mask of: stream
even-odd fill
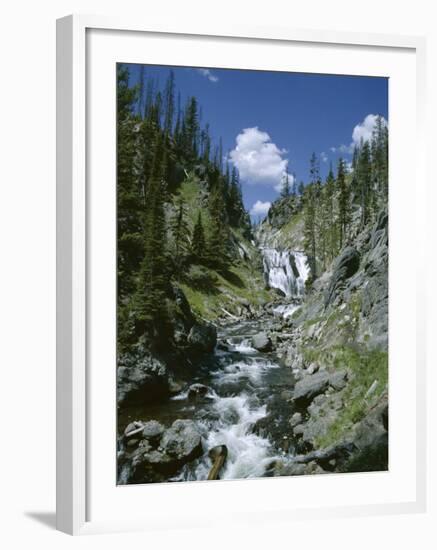
[[[286,404],[280,393],[293,389],[294,381],[292,370],[280,363],[274,353],[260,353],[251,346],[252,336],[267,328],[272,316],[266,313],[265,317],[255,320],[239,320],[218,328],[218,342],[214,355],[200,359],[190,383],[208,386],[207,394],[190,400],[187,390],[173,396],[169,402],[145,407],[130,407],[121,412],[118,425],[124,426],[135,419],[146,420],[155,419],[168,427],[175,419],[189,419],[195,421],[202,435],[203,446],[205,450],[224,444],[229,452],[219,479],[253,478],[268,475],[269,466],[278,459],[285,460],[294,451],[293,442],[288,440],[289,432],[290,404]],[[273,315],[287,317],[298,307],[289,298],[302,297],[308,272],[305,260],[300,253],[278,252],[273,249],[263,249],[265,277],[271,287],[278,288],[284,295],[284,302],[277,305],[273,311]],[[206,452],[202,457],[187,464],[169,481],[183,481],[206,480],[212,463]]]

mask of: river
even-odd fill
[[[294,384],[292,370],[280,363],[274,353],[260,353],[251,346],[252,336],[267,328],[273,317],[267,314],[256,321],[244,320],[232,322],[218,329],[218,343],[213,356],[200,359],[190,379],[190,384],[201,384],[208,387],[206,395],[190,400],[187,389],[172,397],[169,402],[143,407],[130,407],[120,412],[119,425],[125,426],[134,420],[157,420],[167,427],[176,419],[189,419],[194,421],[201,432],[204,450],[220,445],[226,445],[228,454],[225,464],[220,474],[220,479],[231,479],[261,477],[269,474],[269,468],[277,459],[285,460],[294,450],[293,441],[289,440],[290,428],[288,423],[291,410],[282,393],[291,390]],[[288,317],[298,306],[289,299],[302,296],[308,271],[305,260],[295,252],[278,252],[273,249],[263,249],[265,276],[271,287],[278,288],[287,298],[273,309],[273,316]],[[211,462],[206,452],[203,457],[187,464],[167,481],[183,481],[206,480],[211,467]],[[127,473],[121,472],[121,480]]]

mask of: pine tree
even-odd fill
[[[138,98],[138,87],[129,88],[129,73],[126,66],[119,64],[117,68],[117,211],[117,224],[118,240],[117,255],[118,295],[120,302],[133,290],[135,278],[141,259],[142,248],[141,199],[135,169],[135,160],[137,153],[136,128],[138,123],[133,114],[134,106]]]
[[[185,113],[184,124],[184,148],[186,156],[191,159],[197,156],[198,150],[198,145],[197,141],[199,124],[198,126],[198,108],[197,99],[193,96],[188,101]]]
[[[290,196],[290,187],[288,170],[284,175],[282,180],[281,195],[282,198],[286,198]]]
[[[164,94],[165,104],[164,127],[164,133],[168,136],[170,135],[173,127],[174,110],[175,108],[174,102],[174,98],[175,80],[174,73],[171,69],[169,76],[167,80]]]
[[[209,236],[207,246],[207,252],[210,264],[220,269],[225,269],[228,265],[229,261],[228,252],[229,237],[228,222],[226,215],[226,207],[224,199],[223,188],[220,178],[216,172],[215,181],[213,180],[208,203],[210,222]]]
[[[202,219],[201,211],[199,209],[197,220],[195,224],[193,229],[192,240],[191,244],[192,254],[196,263],[202,263],[205,261],[206,253],[206,245],[204,229]]]
[[[303,196],[304,204],[304,247],[313,279],[317,278],[316,251],[316,235],[315,212],[315,198],[314,185],[310,184],[305,187]]]
[[[164,192],[165,183],[163,176],[166,170],[166,161],[167,153],[163,146],[163,140],[160,135],[155,144],[153,166],[149,184],[149,191],[147,205],[144,215],[143,233],[144,253],[138,276],[137,288],[133,302],[133,307],[135,315],[135,328],[138,336],[146,332],[156,337],[160,332],[164,331],[167,324],[166,305],[166,299],[168,287],[168,259],[166,251],[167,241],[166,237],[167,233],[164,209]]]
[[[187,216],[186,207],[182,196],[178,196],[175,202],[175,212],[171,222],[172,244],[173,253],[172,256],[175,266],[175,270],[179,270],[187,257],[190,244],[189,239],[189,229],[187,221]]]
[[[346,180],[345,165],[343,159],[340,158],[338,163],[337,178],[338,197],[339,213],[338,217],[339,231],[339,246],[342,247],[346,240],[348,230],[350,222],[350,191]]]
[[[325,203],[326,217],[328,221],[327,255],[328,261],[332,261],[338,253],[338,229],[335,194],[335,180],[331,162],[331,164],[325,185]]]
[[[361,146],[357,165],[357,183],[360,200],[361,214],[361,227],[363,228],[367,224],[370,219],[371,213],[371,186],[372,182],[371,161],[369,141],[365,141]]]

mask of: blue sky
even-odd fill
[[[181,92],[182,106],[187,96],[196,95],[202,110],[204,123],[209,121],[212,137],[217,143],[221,135],[223,142],[223,150],[239,168],[245,205],[249,211],[258,200],[260,206],[256,218],[278,195],[278,189],[285,168],[290,174],[295,173],[297,180],[309,181],[309,160],[313,151],[319,156],[322,177],[326,177],[330,160],[335,165],[340,155],[347,160],[351,159],[351,144],[369,137],[374,121],[373,115],[379,114],[388,120],[388,80],[384,78],[328,75],[223,69],[197,69],[181,67],[171,67],[175,74],[176,88]],[[158,79],[162,88],[169,73],[170,67],[145,65],[145,75]],[[138,79],[139,65],[130,65],[132,84]]]

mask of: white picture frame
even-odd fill
[[[94,30],[114,33],[135,33],[135,37],[150,35],[164,41],[180,37],[194,37],[198,40],[218,39],[232,43],[265,45],[312,44],[320,48],[336,47],[361,49],[364,55],[379,51],[393,51],[415,57],[415,103],[409,107],[414,110],[415,152],[416,240],[423,222],[419,214],[423,204],[425,179],[424,140],[425,40],[419,37],[344,33],[276,28],[238,28],[230,25],[227,29],[195,24],[189,28],[97,16],[72,15],[57,21],[57,429],[57,528],[71,535],[118,530],[164,527],[167,522],[186,525],[187,517],[178,518],[172,508],[160,509],[156,506],[154,519],[147,521],[145,514],[129,519],[102,512],[96,520],[89,513],[93,466],[90,450],[90,417],[93,395],[90,389],[90,349],[92,344],[89,328],[91,295],[89,230],[91,226],[88,181],[90,177],[87,122],[93,104],[90,99],[88,85],[90,67],[87,35]],[[276,518],[321,517],[425,511],[426,498],[426,478],[425,327],[425,300],[422,287],[418,284],[410,308],[416,308],[415,337],[415,409],[414,484],[410,492],[414,497],[396,500],[396,496],[386,502],[344,504],[338,503],[334,506],[302,507],[283,501],[276,508],[266,507],[265,499],[279,488],[269,489],[272,480],[243,481],[215,484],[214,495],[209,483],[188,484],[184,490],[221,499],[231,486],[235,496],[242,490],[249,502],[261,491],[265,498],[241,515],[229,511],[227,519],[238,521],[262,517],[267,520]],[[417,277],[423,278],[425,271],[423,248],[418,242]],[[152,487],[157,502],[169,495],[170,488]],[[192,519],[192,526],[209,524],[205,516]],[[310,483],[313,491],[315,480],[299,479],[300,486]],[[180,488],[175,500],[187,498]]]

